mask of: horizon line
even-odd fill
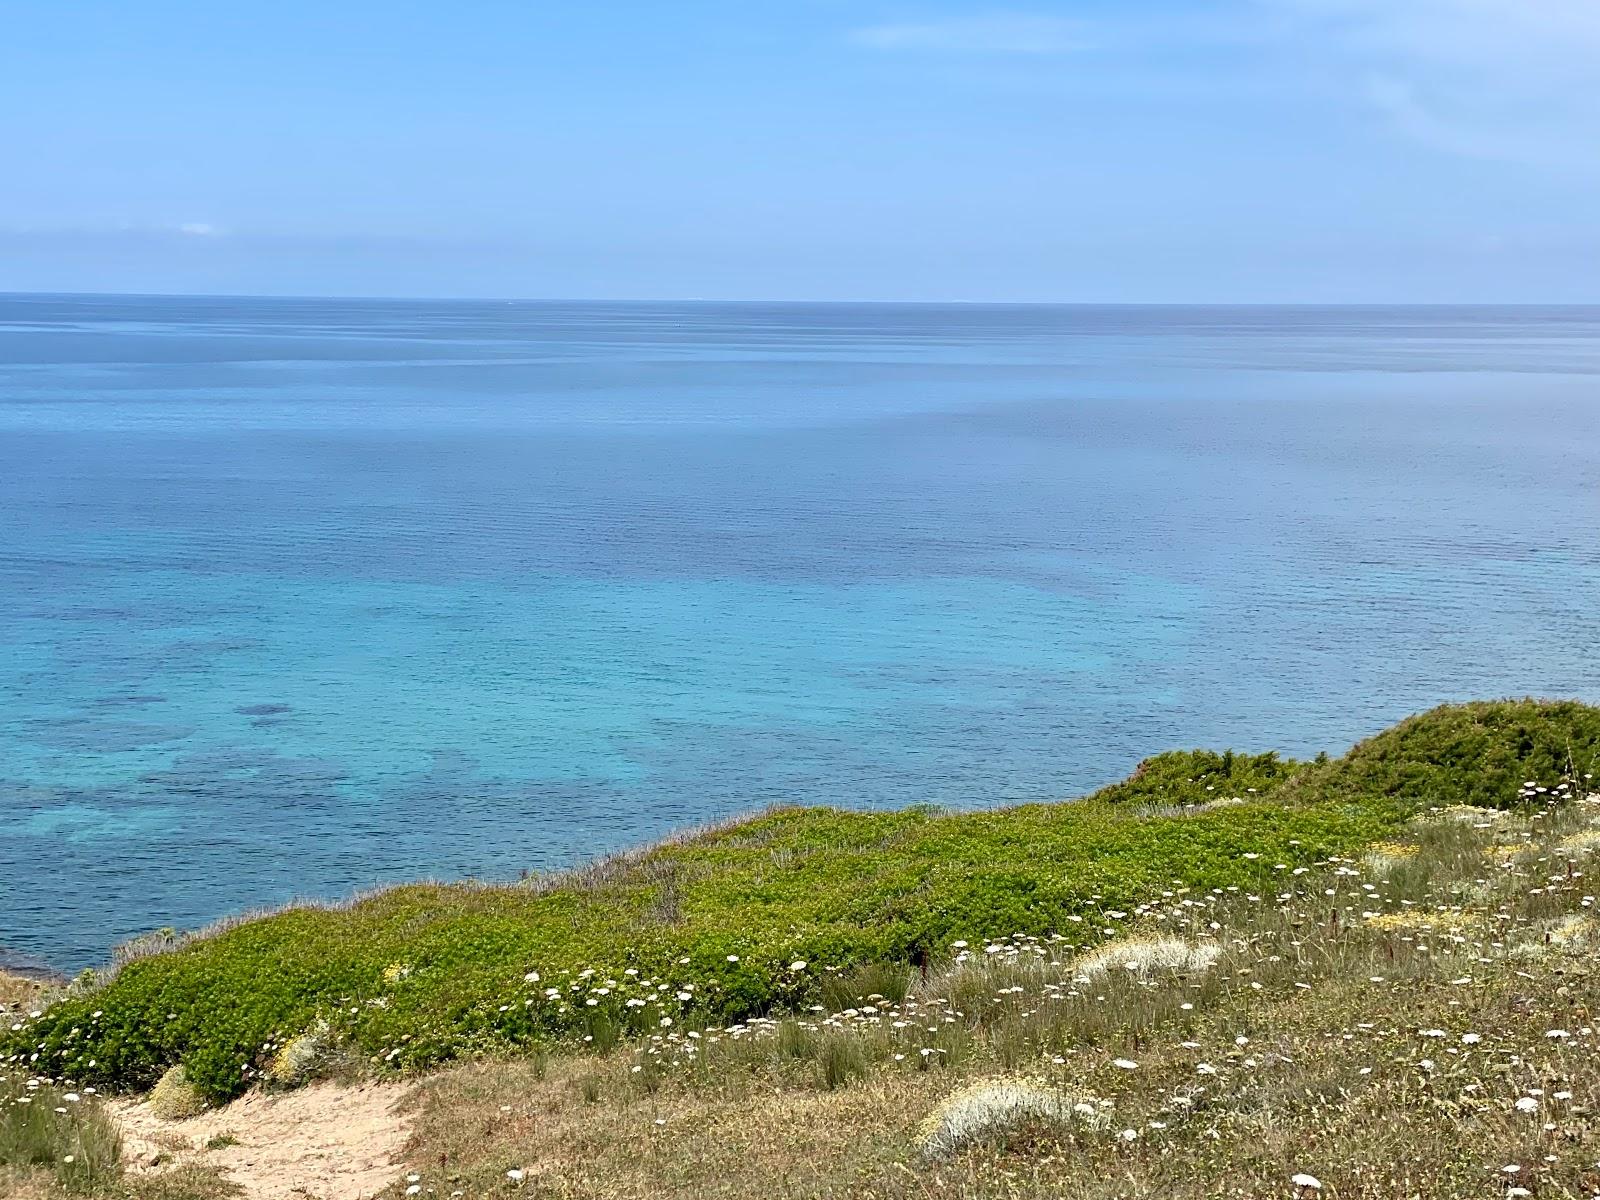
[[[0,300],[18,298],[87,298],[322,301],[342,300],[367,302],[562,305],[725,305],[907,307],[1083,308],[1354,309],[1393,308],[1469,309],[1497,308],[1579,309],[1600,308],[1600,299],[1583,301],[1477,300],[1122,300],[948,300],[785,297],[622,297],[419,295],[352,293],[125,291],[109,290],[26,290],[0,289]]]

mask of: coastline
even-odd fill
[[[0,979],[10,978],[30,980],[46,984],[65,984],[69,979],[63,972],[34,957],[17,952],[0,945]]]
[[[228,923],[62,988],[0,969],[0,1085],[9,1063],[14,1128],[41,1118],[56,1175],[88,1156],[134,1200],[171,1200],[167,1182],[181,1178],[195,1200],[280,1197],[279,1177],[391,1181],[384,1195],[497,1195],[540,1178],[579,1198],[707,1195],[1090,1198],[1076,1183],[1126,1173],[1144,1196],[1282,1195],[1282,1181],[1318,1175],[1406,1194],[1415,1162],[1438,1162],[1439,1196],[1482,1195],[1487,1163],[1509,1163],[1562,1194],[1576,1194],[1562,1155],[1535,1169],[1527,1120],[1576,1143],[1597,1131],[1592,1107],[1595,1028],[1572,1004],[1600,941],[1583,865],[1600,851],[1600,710],[1574,702],[1521,700],[1446,706],[1415,716],[1329,760],[1186,749],[1151,757],[1125,780],[1076,801],[973,813],[781,808],[551,878],[513,886],[412,884],[337,907],[298,907]],[[1503,1081],[1494,1065],[1514,1058],[1535,1072]],[[1450,1103],[1417,1105],[1419,1075]]]

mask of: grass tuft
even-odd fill
[[[152,1113],[163,1120],[185,1120],[199,1115],[207,1106],[204,1098],[196,1087],[188,1081],[186,1068],[179,1064],[166,1071],[149,1094],[149,1102]]]
[[[36,1077],[0,1074],[0,1168],[44,1168],[64,1191],[91,1194],[109,1187],[119,1178],[120,1140],[115,1126],[94,1097],[50,1085]]]

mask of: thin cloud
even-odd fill
[[[188,222],[177,225],[176,230],[179,234],[194,237],[211,237],[220,236],[222,231],[209,223],[199,222]]]
[[[1514,138],[1509,142],[1475,129],[1472,123],[1459,123],[1445,117],[1420,99],[1411,85],[1395,78],[1376,76],[1367,81],[1366,95],[1373,107],[1384,116],[1392,128],[1417,142],[1439,151],[1458,156],[1493,160],[1522,159],[1525,155]]]
[[[986,16],[913,23],[877,25],[853,30],[848,39],[858,45],[885,51],[1027,55],[1053,55],[1069,53],[1087,48],[1084,26],[1079,23],[1052,17],[1020,14],[998,14]]]
[[[1262,0],[1296,41],[1316,48],[1334,71],[1350,75],[1349,92],[1371,106],[1395,132],[1443,153],[1585,170],[1600,168],[1600,0]]]

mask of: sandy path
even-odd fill
[[[113,1106],[134,1171],[161,1171],[180,1162],[202,1162],[219,1168],[253,1200],[367,1200],[395,1180],[402,1170],[399,1157],[410,1131],[410,1118],[394,1111],[409,1089],[405,1085],[373,1084],[355,1087],[321,1084],[278,1095],[248,1094],[224,1108],[184,1121],[164,1121],[152,1115],[146,1102],[124,1102]],[[208,1140],[231,1136],[238,1144],[206,1150]],[[158,1165],[149,1165],[152,1154],[160,1155]]]

